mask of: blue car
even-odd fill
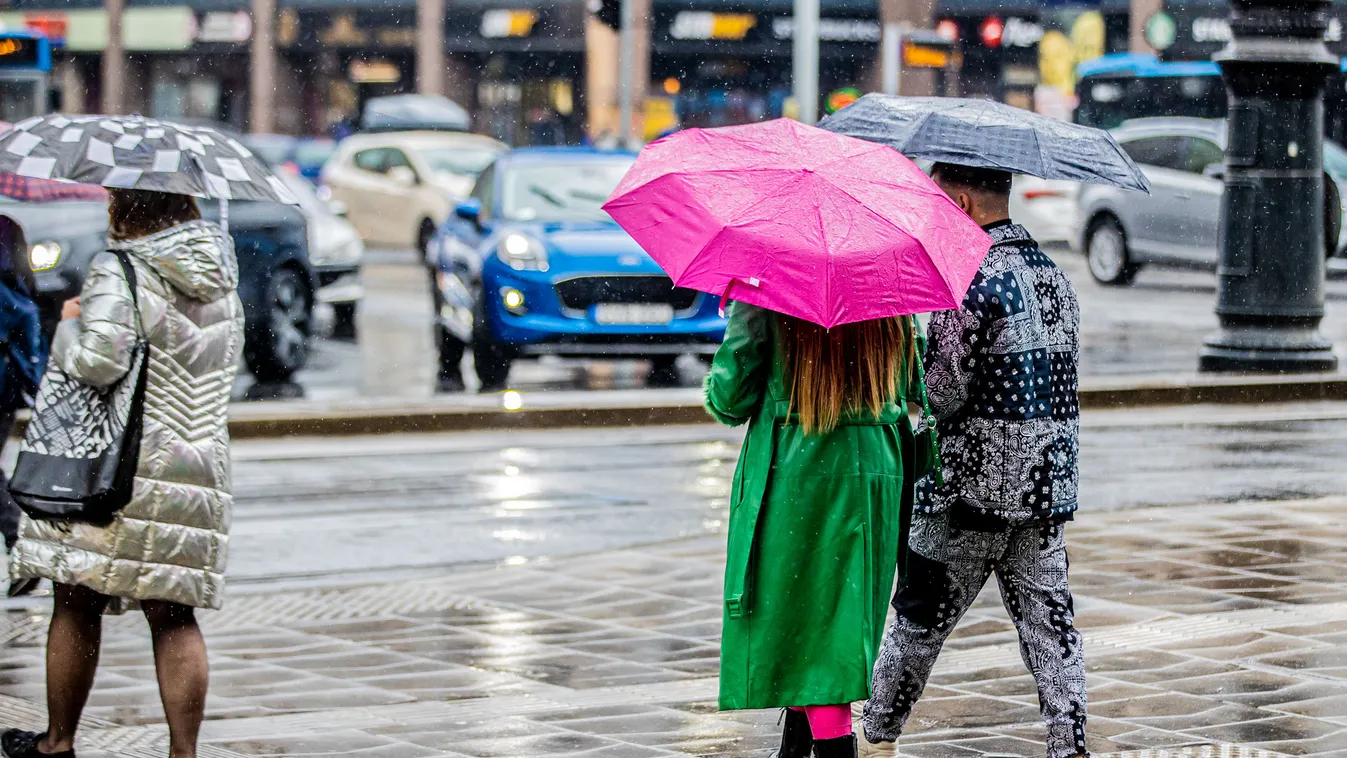
[[[687,353],[710,358],[722,339],[726,323],[719,313],[719,298],[675,286],[645,252],[600,207],[635,159],[633,154],[575,148],[525,148],[503,154],[480,175],[471,194],[434,236],[430,250],[436,273],[436,302],[440,389],[448,391],[463,387],[459,366],[465,350],[472,350],[476,372],[485,390],[505,387],[513,361],[545,355],[650,359],[656,372],[672,373],[675,359]]]

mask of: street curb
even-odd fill
[[[341,436],[457,432],[535,430],[567,428],[608,428],[702,424],[711,422],[700,403],[700,392],[691,390],[638,393],[523,393],[516,396],[521,406],[517,411],[504,408],[499,395],[393,404],[354,401],[350,404],[330,403],[316,406],[300,401],[235,404],[232,408],[229,429],[233,439],[261,439],[306,436]],[[1087,382],[1080,390],[1081,408],[1087,410],[1216,404],[1252,404],[1347,400],[1347,377],[1336,375],[1110,380]]]
[[[1347,376],[1336,374],[1314,374],[1310,375],[1209,377],[1175,379],[1107,380],[1083,383],[1080,392],[1081,408],[1090,410],[1135,407],[1195,405],[1206,404],[1252,404],[1347,400]]]
[[[414,433],[531,430],[567,428],[604,428],[681,425],[707,423],[711,421],[700,404],[663,405],[659,406],[565,407],[532,408],[516,410],[437,407],[428,405],[379,410],[363,409],[346,412],[335,408],[321,414],[286,414],[278,408],[276,414],[231,414],[229,428],[232,439],[261,439],[294,436],[345,436]]]

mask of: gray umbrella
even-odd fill
[[[461,105],[445,97],[409,94],[370,98],[363,109],[361,125],[363,131],[439,130],[466,131],[470,129],[470,116]]]
[[[870,93],[819,123],[820,128],[890,146],[910,157],[960,165],[996,169],[1044,178],[1110,185],[1149,193],[1149,181],[1108,132],[1035,114],[1029,111],[987,100],[926,97],[903,97]]]
[[[296,203],[296,198],[263,162],[237,140],[213,128],[179,124],[134,116],[118,117],[49,115],[21,121],[0,137],[0,170],[30,178],[63,180],[115,188],[149,190],[223,200],[245,200]]]

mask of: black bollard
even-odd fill
[[[1199,357],[1201,371],[1255,371],[1292,372],[1333,371],[1338,365],[1330,343],[1318,330],[1324,311],[1323,95],[1329,73],[1339,64],[1324,45],[1328,0],[1231,0],[1232,42],[1214,58],[1221,64],[1229,100],[1226,190],[1222,204],[1218,303],[1219,331],[1207,339]]]

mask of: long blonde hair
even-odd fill
[[[862,321],[828,329],[790,316],[778,315],[787,379],[790,387],[790,412],[796,415],[806,434],[825,434],[836,428],[843,415],[866,411],[877,417],[887,404],[897,399],[903,366],[907,366],[910,374],[915,358],[915,342],[909,318],[904,317]]]

